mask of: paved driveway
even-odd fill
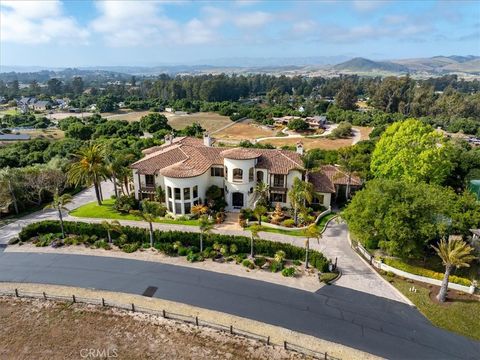
[[[480,343],[432,326],[416,309],[402,303],[339,286],[326,286],[314,293],[254,280],[195,269],[150,262],[93,256],[41,254],[35,253],[0,253],[0,281],[44,283],[75,286],[138,294],[142,294],[149,285],[158,287],[155,297],[179,302],[232,314],[287,328],[348,346],[391,359],[478,359]]]

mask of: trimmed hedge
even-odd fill
[[[445,274],[436,272],[435,271],[419,267],[405,263],[397,259],[387,258],[384,259],[384,263],[395,268],[412,274],[426,277],[439,280],[443,280]],[[472,284],[471,280],[453,275],[450,275],[449,282],[455,283],[460,285],[469,286]]]
[[[175,231],[164,231],[154,230],[154,247],[158,249],[165,249],[167,253],[171,250],[169,245],[179,240],[184,247],[200,247],[199,233],[195,233]],[[285,243],[275,242],[264,240],[256,240],[254,243],[256,254],[270,257],[274,257],[275,253],[280,250],[284,251],[287,259],[294,260],[303,260],[305,256],[305,249]],[[239,236],[212,234],[203,240],[204,248],[211,247],[216,243],[229,246],[232,244],[236,245],[238,253],[250,253],[250,238]],[[61,233],[60,222],[55,220],[47,220],[28,225],[20,232],[19,237],[21,241],[27,241],[33,237],[49,233]],[[81,222],[66,222],[63,223],[66,234],[97,236],[100,238],[107,238],[107,232],[101,224],[93,224]],[[122,232],[127,238],[126,243],[135,244],[149,242],[149,234],[147,229],[127,226],[122,226]],[[320,252],[310,249],[309,258],[312,266],[323,272],[328,270],[329,261]],[[116,233],[112,233],[112,238],[116,239],[121,235]]]

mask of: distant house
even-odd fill
[[[165,110],[165,112],[172,113],[176,112],[175,111],[174,109],[170,107],[166,107]]]
[[[326,125],[327,121],[326,116],[312,116],[314,117],[309,117],[305,118],[305,120],[312,129],[315,129],[322,128]]]
[[[0,104],[3,104],[7,102],[6,98],[4,96],[0,96]]]
[[[97,105],[95,104],[93,104],[89,106],[88,105],[87,110],[92,111],[96,111],[97,109]]]
[[[29,107],[35,111],[44,111],[51,107],[51,102],[49,101],[36,101]]]

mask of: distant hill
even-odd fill
[[[346,71],[353,72],[372,72],[376,71],[398,73],[409,73],[409,68],[400,64],[387,61],[375,61],[364,58],[358,57],[333,66],[333,69]]]

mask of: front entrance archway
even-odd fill
[[[240,192],[236,192],[232,193],[232,206],[235,208],[242,208],[244,205],[244,194]]]

